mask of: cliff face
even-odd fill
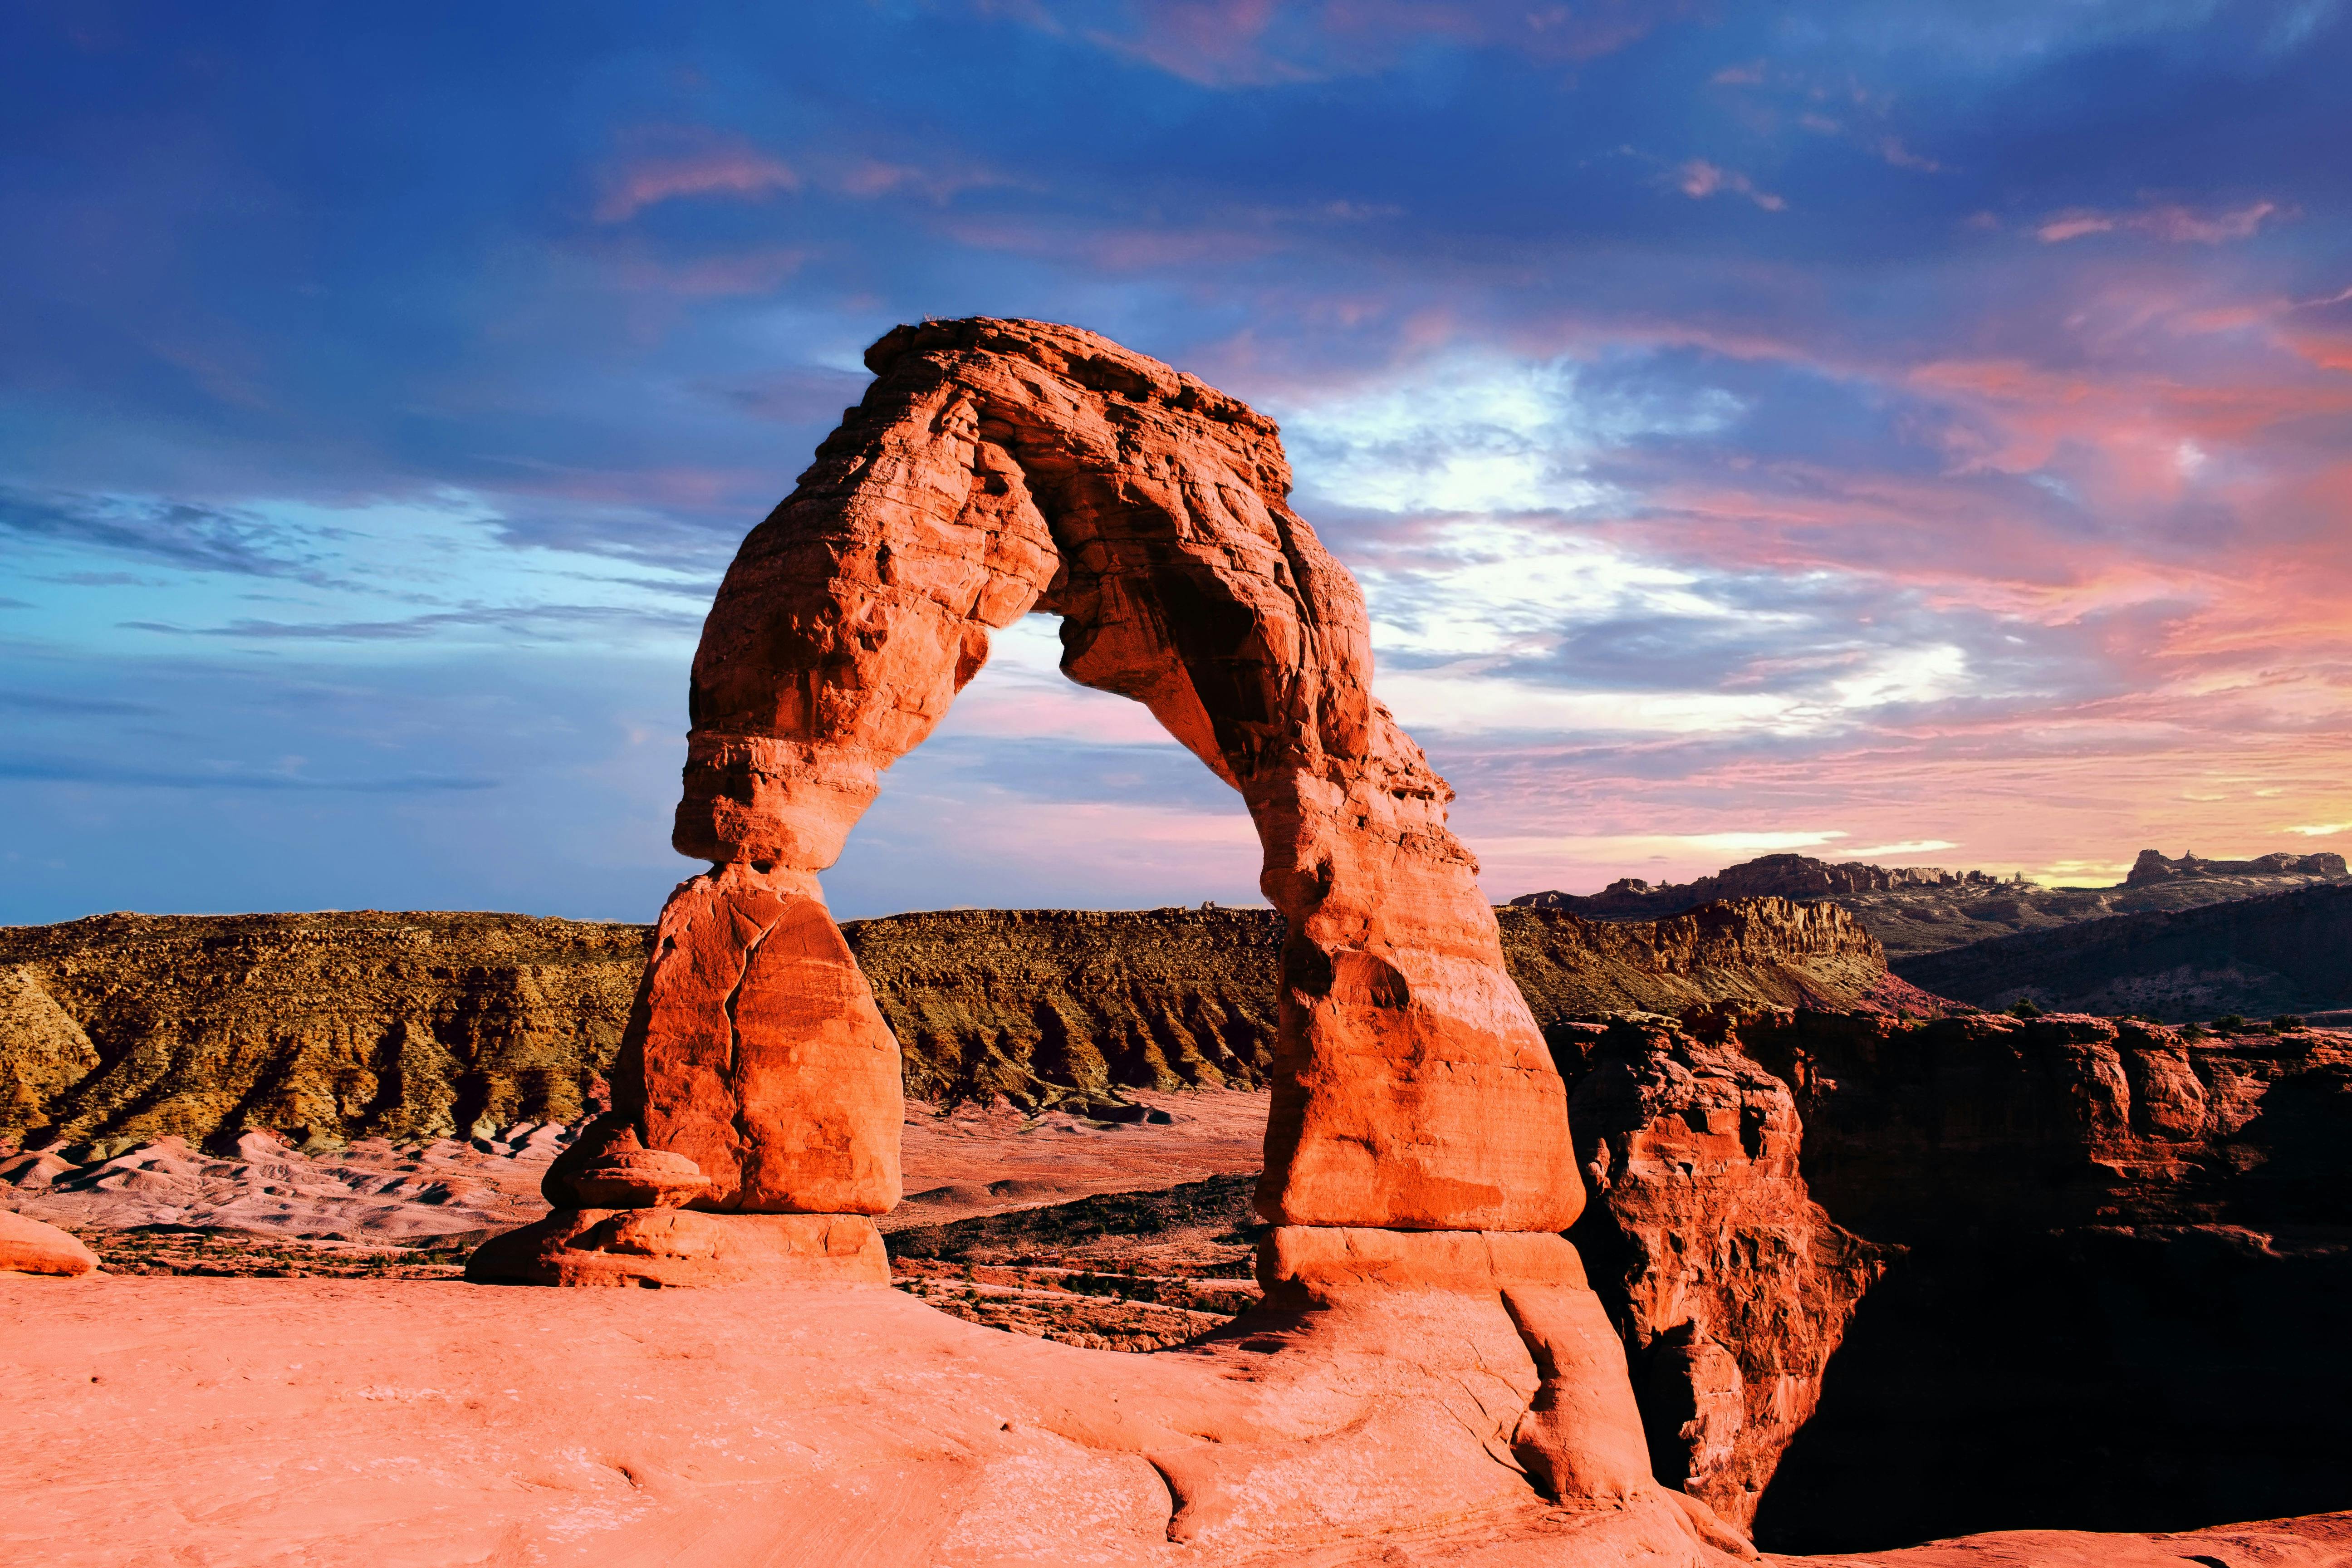
[[[600,1090],[635,992],[651,928],[488,914],[367,913],[225,917],[103,916],[51,927],[0,929],[0,1134],[115,1147],[173,1134],[196,1142],[253,1127],[333,1142],[372,1134],[413,1141],[519,1121],[573,1119]],[[849,922],[842,929],[904,1051],[907,1091],[937,1101],[1002,1094],[1027,1105],[1127,1088],[1261,1087],[1274,1046],[1281,924],[1271,910],[1133,911],[946,911]],[[1888,982],[1874,942],[1838,910],[1764,900],[1644,925],[1597,925],[1546,911],[1502,911],[1505,954],[1539,1023],[1618,1009],[1667,1012],[1727,996],[1778,1005],[1852,1006]]]
[[[1883,1273],[1889,1252],[1842,1228],[1810,1197],[1799,1166],[1803,1130],[1789,1085],[1727,1043],[1708,1044],[1664,1023],[1620,1021],[1606,1026],[1565,1025],[1556,1034],[1563,1073],[1571,1083],[1570,1120],[1593,1199],[1572,1237],[1624,1338],[1656,1475],[1746,1530],[1788,1446],[1815,1412],[1826,1366],[1864,1295]]]
[[[1887,979],[1884,951],[1857,921],[1835,904],[1801,904],[1780,897],[1707,906],[1652,922],[1603,922],[1553,910],[1514,907],[1498,910],[1506,960],[1540,1024],[1619,1010],[1677,1015],[1689,1007],[1736,999],[1777,1005],[1846,1009],[1882,993]],[[1934,1010],[1933,998],[1905,995],[1915,1010]]]
[[[1932,1019],[1731,1007],[1552,1030],[1591,1201],[1573,1235],[1625,1341],[1656,1471],[1753,1530],[1768,1551],[1844,1553],[1972,1532],[2035,1527],[2148,1531],[2325,1510],[2347,1501],[2340,1458],[2352,1438],[2352,1345],[2342,1331],[2342,1302],[2352,1290],[2352,1036],[2329,1030],[2218,1036],[2078,1016]]]
[[[2210,1037],[2084,1016],[1952,1018],[1907,1026],[1885,1018],[1797,1014],[1758,1020],[1738,1029],[1741,1052],[1791,1087],[1804,1131],[1801,1166],[1811,1196],[1843,1228],[1899,1249],[1853,1316],[1812,1418],[1789,1447],[1756,1516],[1759,1541],[1781,1551],[1848,1551],[1995,1528],[2165,1529],[2341,1507],[2352,1360],[2340,1316],[2352,1272],[2352,1037],[2329,1032]]]
[[[2260,1016],[2352,1007],[2352,885],[2331,883],[2185,910],[2119,915],[2056,931],[1998,938],[1955,950],[1898,960],[1901,976],[1940,994],[1990,1007],[2006,1007],[2022,997],[2048,1008],[2100,1013],[2137,1013],[2176,1022],[2234,1013]]]

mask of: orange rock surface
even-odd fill
[[[58,1227],[12,1212],[0,1210],[0,1273],[78,1277],[98,1268],[98,1258],[73,1235]]]
[[[674,844],[721,869],[682,887],[666,914],[640,1016],[646,1144],[689,1154],[715,1184],[698,1206],[866,1213],[897,1189],[882,1173],[896,1087],[835,1064],[880,1062],[881,1025],[814,896],[813,874],[832,864],[889,763],[922,742],[987,657],[989,632],[1036,609],[1061,616],[1066,674],[1138,700],[1244,799],[1265,850],[1261,887],[1289,924],[1262,1212],[1284,1225],[1556,1232],[1573,1221],[1583,1201],[1569,1150],[1562,1087],[1504,963],[1473,859],[1444,826],[1451,792],[1371,693],[1370,631],[1360,590],[1286,503],[1290,474],[1273,423],[1215,390],[1087,332],[1038,322],[974,320],[895,329],[867,353],[877,379],[785,501],[747,538],[720,588],[693,667],[688,757]],[[792,933],[790,981],[758,982],[777,930]]]
[[[435,1568],[454,1563],[724,1568],[803,1563],[835,1568],[1130,1568],[1134,1565],[1434,1568],[1727,1568],[1740,1553],[1709,1545],[1672,1495],[1637,1486],[1627,1498],[1547,1504],[1522,1478],[1523,1405],[1561,1410],[1542,1390],[1572,1351],[1548,1330],[1545,1369],[1496,1303],[1464,1295],[1390,1291],[1377,1310],[1351,1303],[1183,1352],[1130,1356],[1005,1335],[950,1319],[885,1288],[813,1285],[702,1290],[492,1290],[456,1284],[183,1279],[0,1279],[0,1402],[26,1439],[0,1450],[0,1555],[52,1568],[200,1562],[219,1568]],[[2313,1568],[2346,1562],[2352,1520],[2329,1517],[2157,1537],[2033,1531],[1812,1563],[1913,1568],[2126,1568],[2198,1561]]]

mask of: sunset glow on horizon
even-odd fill
[[[1303,514],[1367,592],[1382,697],[1449,781],[1488,897],[1689,878],[1776,850],[2084,883],[2118,881],[2140,848],[2231,858],[2352,847],[2352,20],[2339,4],[1534,5],[1464,0],[884,0],[755,13],[620,5],[404,7],[391,23],[301,7],[27,6],[0,23],[0,214],[16,240],[0,257],[0,922],[50,921],[110,909],[468,908],[646,920],[690,865],[668,851],[692,646],[725,563],[866,384],[862,348],[898,321],[985,313],[1075,322],[1174,364],[1280,421]],[[826,888],[844,919],[922,907],[1255,902],[1257,851],[1238,799],[1132,705],[1062,679],[1049,619],[1013,627],[933,739],[896,768]]]

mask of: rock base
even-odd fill
[[[546,1219],[490,1240],[469,1258],[465,1277],[470,1282],[575,1287],[687,1288],[773,1283],[888,1283],[890,1268],[879,1234],[866,1216],[836,1215],[716,1215],[674,1208],[556,1210]]]
[[[1492,1297],[1515,1287],[1556,1286],[1585,1289],[1586,1278],[1578,1252],[1564,1237],[1548,1232],[1411,1231],[1370,1227],[1280,1226],[1270,1230],[1260,1244],[1255,1273],[1271,1306],[1304,1307],[1327,1302],[1334,1293],[1369,1287],[1435,1289]]]

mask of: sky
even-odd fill
[[[2352,5],[2334,0],[1798,0],[1786,4],[1408,0],[846,0],[817,5],[29,4],[0,11],[0,923],[101,912],[439,907],[642,921],[693,867],[668,849],[693,642],[726,563],[864,387],[863,346],[921,316],[1015,315],[1082,324],[1244,397],[1281,422],[1304,514],[1368,592],[1382,697],[1460,794],[1453,816],[1494,897],[1687,878],[1772,850],[2108,883],[2145,847],[2221,857],[2352,847]],[[1256,902],[1256,850],[1238,799],[1129,704],[1063,680],[1048,619],[1013,626],[931,741],[897,766],[825,888],[843,918],[929,907]]]

